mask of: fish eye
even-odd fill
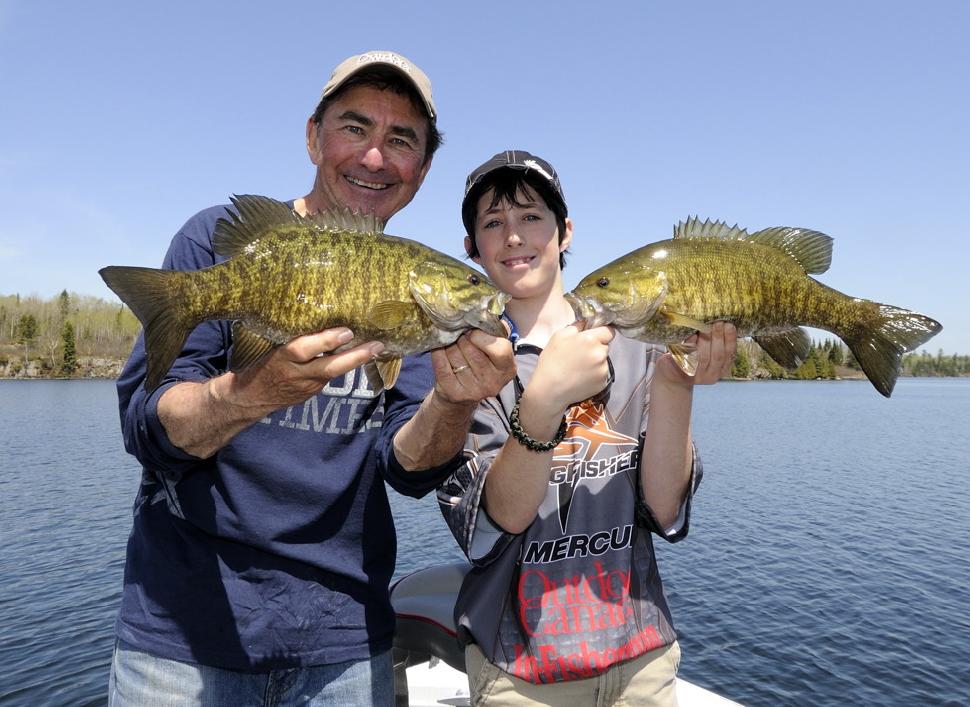
[[[470,274],[467,279],[470,284],[475,285],[479,285],[481,281],[477,274]]]
[[[609,278],[605,277],[601,277],[596,283],[598,287],[603,288],[607,287],[609,284]]]

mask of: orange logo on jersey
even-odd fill
[[[605,414],[603,405],[586,401],[571,408],[567,416],[567,433],[565,439],[555,448],[553,461],[586,460],[594,459],[603,445],[619,446],[628,445],[638,446],[638,440],[613,430]]]
[[[571,408],[567,416],[567,433],[565,438],[555,449],[553,459],[554,474],[550,482],[558,486],[559,506],[559,516],[562,532],[565,533],[572,496],[576,486],[585,476],[587,464],[596,461],[603,446],[614,446],[619,453],[622,447],[638,448],[639,442],[637,438],[630,437],[612,429],[607,418],[603,404],[586,401]],[[557,480],[555,470],[557,466],[566,468],[566,480]],[[627,449],[618,456],[627,456],[631,454],[631,450]]]

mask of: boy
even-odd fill
[[[438,490],[439,502],[454,535],[473,564],[457,600],[456,615],[474,704],[614,704],[673,705],[680,652],[654,557],[651,532],[673,543],[687,535],[691,497],[703,474],[690,437],[693,386],[714,383],[730,370],[737,340],[731,324],[717,323],[710,334],[690,337],[699,352],[696,375],[686,377],[663,348],[616,336],[610,326],[582,330],[564,296],[562,266],[574,232],[557,174],[548,162],[523,151],[506,151],[493,157],[469,175],[462,207],[466,252],[511,299],[505,311],[515,349],[517,375],[499,394],[480,403],[466,445],[473,457]]]

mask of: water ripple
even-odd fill
[[[884,400],[864,384],[791,382],[721,385],[697,391],[694,429],[707,474],[695,502],[690,537],[675,545],[657,542],[658,557],[683,646],[683,676],[748,705],[970,705],[966,639],[970,632],[970,474],[970,443],[964,430],[970,405],[970,381],[900,380],[892,399]],[[0,704],[101,705],[104,701],[131,506],[139,478],[135,466],[121,447],[113,384],[105,382],[0,382],[0,515],[3,519],[0,600],[4,623],[0,645]],[[461,557],[431,498],[417,500],[391,495],[400,538],[397,574]]]

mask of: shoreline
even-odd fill
[[[70,381],[93,380],[118,380],[123,364],[119,364],[117,372],[110,375],[91,373],[71,376],[55,375],[6,375],[0,374],[0,381]],[[810,379],[754,377],[744,378],[729,377],[722,379],[722,382],[738,382],[742,383],[751,382],[830,382],[853,381],[867,381],[866,376],[860,372],[858,375],[844,375],[833,378],[820,378]],[[922,376],[900,375],[898,379],[917,379],[952,378],[957,379],[970,377],[965,375],[961,376]]]

